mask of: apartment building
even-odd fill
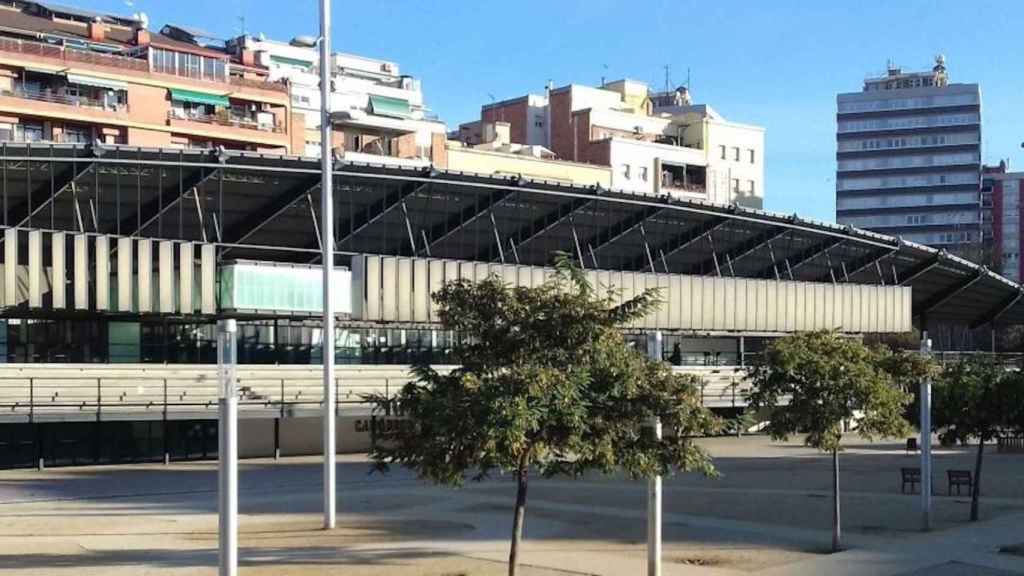
[[[331,60],[332,89],[330,102],[334,148],[338,157],[355,161],[426,166],[431,160],[431,152],[436,141],[439,152],[443,153],[447,127],[426,108],[420,80],[401,74],[398,63],[337,52]],[[252,62],[267,69],[270,81],[288,81],[292,109],[304,116],[303,154],[312,157],[320,156],[320,121],[319,52],[314,48],[302,47],[261,37],[244,36],[229,41],[228,45],[238,53],[251,54]]]
[[[996,269],[1008,279],[1018,282],[1024,277],[1024,262],[1021,258],[1021,239],[1023,228],[1021,193],[1024,189],[1024,172],[1010,172],[1007,162],[1003,161],[997,166],[983,167],[983,198],[987,206],[984,214],[992,232],[991,261]]]
[[[862,91],[837,95],[837,138],[836,217],[839,222],[958,252],[972,252],[986,241],[981,214],[981,96],[978,84],[950,84],[944,57],[938,56],[931,71],[908,72],[891,65],[885,75],[865,79]]]
[[[40,2],[14,0],[0,4],[0,139],[7,141],[48,141],[64,143],[103,143],[175,148],[198,148],[220,146],[229,149],[274,152],[294,152],[290,135],[303,120],[291,114],[287,84],[269,80],[266,69],[248,64],[200,30],[170,24],[153,33],[144,15],[128,17],[97,13]]]
[[[457,140],[448,140],[444,157],[434,164],[437,168],[469,173],[515,177],[582,186],[599,186],[608,190],[612,185],[612,171],[610,167],[586,163],[558,160],[553,152],[541,145],[530,145],[514,143],[511,137],[511,124],[507,122],[486,122],[477,125],[480,132],[471,138],[475,143],[468,143]]]
[[[611,188],[638,193],[664,195],[758,208],[762,208],[764,193],[764,128],[729,122],[707,104],[692,105],[687,88],[653,94],[645,83],[627,79],[608,83],[599,88],[574,84],[549,90],[543,96],[532,94],[483,106],[480,120],[461,125],[451,136],[467,144],[479,143],[483,126],[492,122],[508,122],[512,143],[544,146],[552,151],[558,159],[609,166],[612,171]]]

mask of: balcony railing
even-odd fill
[[[671,184],[663,183],[661,187],[661,191],[666,192],[681,192],[695,194],[706,194],[706,189],[704,185],[686,184]]]
[[[116,112],[125,112],[129,109],[127,104],[114,104],[101,100],[83,96],[73,96],[61,94],[47,90],[34,90],[16,86],[13,90],[0,90],[0,95],[18,98],[40,102],[44,102]]]
[[[146,73],[153,73],[150,69],[149,61],[145,58],[127,56],[90,51],[10,38],[0,38],[0,52],[9,52],[23,55],[57,59],[67,62],[88,64]],[[288,92],[288,87],[285,83],[264,81],[232,76],[225,82],[235,86],[283,92]],[[195,82],[217,83],[221,82],[191,78]]]
[[[122,69],[145,72],[149,71],[148,61],[144,59],[88,51],[42,43],[8,38],[0,38],[0,51],[50,58],[60,59],[65,61],[116,67]]]
[[[251,119],[234,117],[219,115],[210,115],[190,114],[173,110],[168,113],[168,119],[202,123],[214,125],[256,130],[277,133],[283,133],[283,127],[277,124],[261,123]]]

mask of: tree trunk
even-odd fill
[[[832,552],[838,552],[841,548],[841,531],[840,508],[839,468],[839,461],[838,450],[833,450],[833,515],[832,538]]]
[[[979,441],[978,451],[976,456],[976,460],[972,487],[971,502],[970,521],[974,522],[979,520],[979,506],[980,488],[982,468],[984,448],[984,436]]]
[[[509,576],[515,576],[518,567],[519,545],[521,541],[524,521],[527,492],[528,472],[528,467],[524,456],[520,461],[520,469],[516,472],[517,486],[517,493],[512,534],[511,546],[509,560]]]

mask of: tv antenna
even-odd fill
[[[663,66],[665,74],[664,79],[664,91],[669,92],[673,90],[671,79],[671,66],[667,64]]]

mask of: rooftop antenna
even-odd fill
[[[665,74],[664,83],[664,91],[669,92],[673,90],[671,79],[671,70],[670,65],[666,64],[664,67]]]
[[[600,87],[604,87],[604,86],[606,82],[606,77],[609,66],[606,63],[602,65],[602,67],[603,71],[600,82]]]
[[[241,36],[245,36],[246,34],[246,18],[244,14],[243,14],[238,17],[238,18],[240,25],[240,32]]]
[[[690,72],[690,68],[688,65],[687,70],[687,76],[686,85],[687,91],[692,93],[691,86]]]

